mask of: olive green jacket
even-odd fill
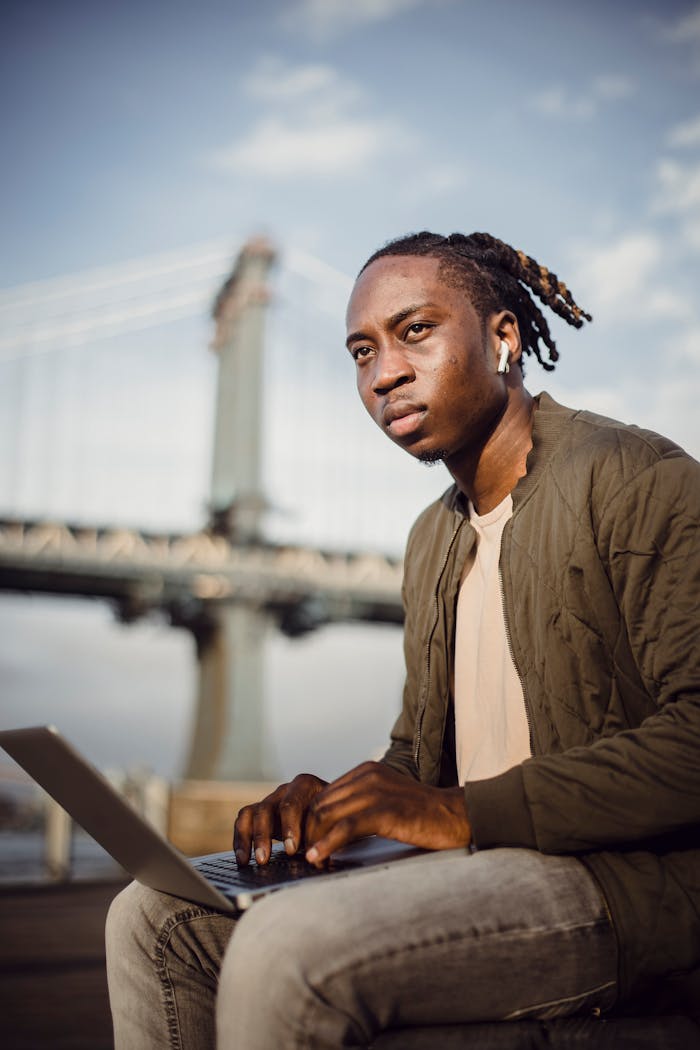
[[[500,562],[506,625],[514,661],[522,683],[530,729],[532,758],[501,775],[464,785],[476,848],[519,845],[549,853],[577,854],[600,882],[619,938],[621,995],[637,991],[653,978],[700,965],[700,664],[698,586],[700,579],[700,465],[666,438],[588,413],[569,410],[542,393],[537,400],[528,470],[513,492],[513,516],[504,529]],[[453,674],[456,600],[464,560],[475,539],[462,498],[454,486],[420,516],[409,537],[404,574],[406,684],[403,706],[385,762],[427,783],[455,784]]]

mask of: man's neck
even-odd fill
[[[532,426],[535,403],[529,393],[521,385],[511,390],[507,406],[496,427],[479,449],[460,458],[460,462],[447,464],[459,488],[471,501],[478,514],[483,515],[494,509],[515,487],[518,481],[526,472],[526,459],[532,447]]]

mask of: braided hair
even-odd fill
[[[483,324],[492,313],[509,308],[517,317],[521,335],[523,352],[534,355],[545,370],[552,371],[559,356],[546,320],[529,292],[534,293],[540,300],[573,327],[578,328],[593,318],[577,305],[566,285],[553,273],[529,256],[487,233],[453,234],[444,236],[425,231],[394,239],[373,254],[361,269],[360,274],[374,261],[385,256],[425,256],[440,259],[440,276],[450,284],[466,289]],[[548,360],[543,359],[543,346],[547,348]]]

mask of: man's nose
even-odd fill
[[[397,387],[411,381],[415,378],[415,373],[410,363],[407,359],[401,347],[394,345],[387,345],[379,350],[376,360],[376,366],[372,384],[373,392],[378,395],[384,394]]]

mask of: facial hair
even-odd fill
[[[433,466],[445,460],[449,453],[446,449],[438,449],[434,450],[427,450],[419,454],[417,458],[422,463],[427,466]]]

